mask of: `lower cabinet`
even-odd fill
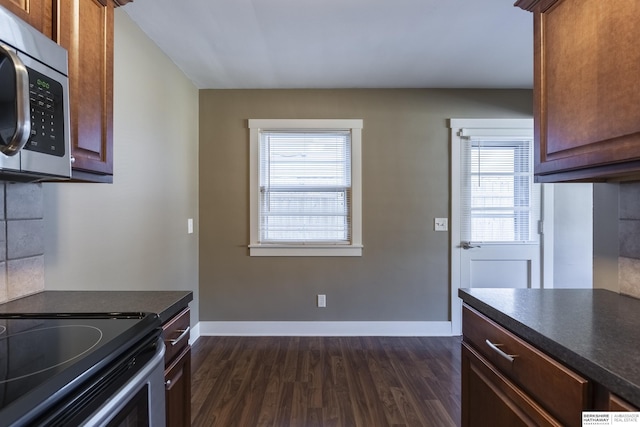
[[[640,411],[640,409],[634,406],[627,402],[623,399],[614,394],[608,393],[608,410],[611,411],[621,412],[625,412],[629,411],[636,412]]]
[[[462,375],[462,427],[487,426],[495,427],[510,426],[582,426],[582,411],[635,411],[639,410],[597,382],[591,381],[569,367],[561,363],[465,304],[463,308]]]
[[[186,308],[163,325],[163,339],[165,343],[165,388],[166,422],[167,427],[182,427],[191,425],[191,348],[189,344],[190,309]]]
[[[473,309],[465,305],[463,309],[462,396],[462,414],[463,426],[510,426],[527,425],[580,427],[582,419],[582,412],[592,406],[591,385],[588,380]]]
[[[190,409],[191,403],[191,356],[190,358],[191,350],[188,346],[171,366],[167,367],[165,374],[165,380],[166,416],[167,426],[189,426],[191,423],[191,413]]]
[[[471,426],[513,427],[524,426],[563,426],[521,389],[502,374],[485,359],[465,343],[462,344],[462,426]]]

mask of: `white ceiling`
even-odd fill
[[[514,0],[137,0],[123,7],[126,12],[199,88],[227,89],[232,88],[531,88],[533,67],[532,14],[513,6]]]

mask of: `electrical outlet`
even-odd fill
[[[318,294],[317,297],[317,306],[322,308],[326,307],[326,295],[324,294]]]
[[[435,218],[434,221],[434,230],[437,231],[448,231],[448,218]]]

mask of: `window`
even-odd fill
[[[533,183],[533,141],[531,136],[506,135],[513,130],[475,132],[465,129],[461,139],[461,240],[473,242],[527,243],[538,241],[537,223],[539,218],[539,186]]]
[[[361,138],[362,120],[249,120],[251,149],[251,230],[250,255],[255,256],[360,256],[362,251],[361,236]]]
[[[467,153],[468,173],[463,193],[467,206],[468,219],[463,224],[463,234],[467,235],[470,242],[528,242],[538,236],[532,229],[533,208],[537,205],[533,192],[531,151],[532,141],[507,141],[481,140],[470,138],[464,141]],[[465,231],[465,226],[470,228]]]

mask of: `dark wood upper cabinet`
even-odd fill
[[[640,28],[632,17],[640,15],[640,1],[613,2],[597,0],[519,0],[515,5],[534,13],[534,112],[536,149],[535,174],[538,182],[623,180],[640,178],[640,80],[638,76]]]
[[[50,38],[52,38],[53,24],[53,10],[54,0],[0,0],[0,4],[8,10]]]
[[[113,50],[114,2],[110,0],[59,0],[57,13],[59,25],[54,35],[57,42],[69,51],[69,68],[72,151],[74,162],[72,166],[74,179],[86,181],[111,182],[113,173]]]

